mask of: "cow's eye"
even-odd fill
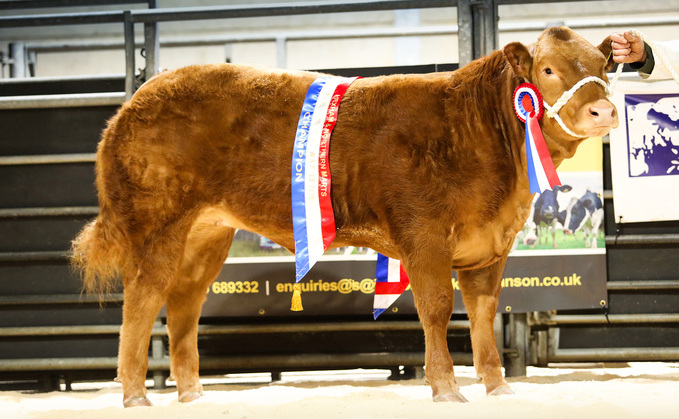
[[[545,68],[544,72],[548,75],[551,75],[552,74],[552,70],[549,68]]]

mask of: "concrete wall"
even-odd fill
[[[457,25],[456,8],[444,8],[404,11],[392,11],[319,15],[159,23],[159,34],[161,41],[255,33],[280,34],[303,31],[335,31],[372,28]],[[288,68],[313,69],[381,66],[458,62],[457,36],[453,35],[397,38],[369,38],[315,41],[288,41],[285,64]],[[604,1],[550,2],[531,4],[499,6],[500,24],[527,22],[548,26],[575,19],[641,19],[660,16],[675,16],[679,21],[679,2],[670,0],[610,0]],[[228,46],[222,45],[160,48],[160,67],[170,69],[192,64],[222,62],[229,58],[230,62],[278,66],[276,43],[272,41],[237,43]],[[124,55],[122,49],[96,51],[42,52],[37,55],[37,76],[124,73]],[[8,42],[19,41],[36,44],[111,41],[122,42],[122,25],[101,25],[61,26],[37,28],[21,28],[3,29],[0,33],[0,50],[7,51]],[[196,1],[158,0],[158,7],[164,8],[283,2],[284,1],[204,0]],[[679,24],[655,26],[633,25],[655,40],[665,40],[679,37]],[[14,14],[69,13],[96,10],[114,10],[143,7],[131,5],[88,9],[82,8],[17,10],[2,13],[6,15]],[[585,38],[597,44],[613,31],[627,29],[628,25],[578,30]],[[500,46],[512,41],[533,42],[539,31],[500,32]],[[137,25],[137,40],[142,41],[141,25]],[[144,61],[139,56],[137,64],[143,67]]]

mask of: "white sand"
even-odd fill
[[[486,397],[483,385],[476,383],[472,367],[456,367],[456,374],[463,393],[469,400],[468,404],[432,403],[430,389],[423,380],[387,381],[388,372],[379,370],[362,370],[316,373],[284,373],[281,382],[269,383],[266,375],[229,376],[204,380],[205,396],[196,402],[184,405],[177,402],[175,389],[171,387],[163,391],[149,390],[149,398],[156,406],[148,408],[123,409],[121,385],[110,383],[86,384],[95,389],[83,389],[83,384],[74,384],[74,391],[45,393],[0,392],[0,418],[164,418],[328,419],[409,418],[522,418],[616,419],[635,418],[654,419],[679,418],[679,363],[632,363],[628,364],[599,364],[558,366],[553,368],[529,368],[527,377],[508,380],[517,394],[513,396]]]

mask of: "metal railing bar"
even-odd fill
[[[616,18],[602,18],[584,19],[580,18],[572,19],[565,19],[559,23],[574,29],[598,28],[619,27],[634,27],[650,25],[670,25],[679,23],[679,16],[674,15],[668,16],[638,17],[632,18],[628,17]],[[544,21],[517,21],[515,22],[502,22],[498,23],[498,31],[503,32],[536,31],[540,31],[546,28]]]
[[[602,324],[642,324],[651,323],[655,324],[674,323],[679,323],[679,314],[675,313],[668,313],[666,314],[609,314],[608,316],[600,315],[561,315],[563,314],[552,315],[546,322],[551,326],[560,325],[579,325]]]
[[[35,251],[31,252],[4,252],[0,253],[0,263],[5,262],[21,262],[44,261],[49,261],[68,260],[70,256],[70,252],[66,251]]]
[[[679,360],[679,348],[666,347],[658,348],[652,348],[600,348],[578,349],[556,349],[548,353],[548,362],[588,362],[611,361],[627,362],[640,361],[675,361]]]
[[[424,364],[424,352],[385,352],[383,353],[332,354],[267,355],[211,357],[200,357],[200,368],[204,370],[220,370],[224,369],[237,371],[268,370],[273,367],[284,370],[339,368],[389,368],[400,365],[412,366],[410,365],[420,366]],[[466,352],[450,353],[457,365],[472,365],[472,354]],[[165,365],[169,364],[169,359],[155,360],[149,359],[149,369],[165,369]]]
[[[79,82],[84,81],[92,81],[112,79],[123,79],[125,75],[124,73],[113,73],[109,74],[79,75],[51,76],[45,76],[25,78],[8,78],[0,79],[0,86],[30,83],[32,84],[45,83],[64,82],[71,81]],[[122,48],[124,43],[119,43],[118,47]],[[65,45],[64,43],[59,45]]]
[[[125,92],[105,92],[103,93],[89,93],[67,94],[41,95],[19,96],[8,96],[0,97],[0,109],[8,110],[13,109],[48,108],[73,107],[98,106],[117,106],[121,104],[125,101]]]
[[[431,26],[407,28],[388,27],[359,30],[352,29],[327,31],[300,31],[275,33],[239,33],[202,37],[165,38],[159,41],[161,47],[179,47],[217,45],[228,43],[267,42],[275,42],[279,37],[290,41],[301,40],[330,39],[345,39],[369,37],[390,37],[446,35],[456,34],[458,30],[457,25],[448,26]],[[28,43],[25,49],[38,52],[79,51],[106,49],[121,49],[125,46],[123,41],[108,41],[94,42]]]
[[[641,280],[637,281],[607,281],[607,291],[624,291],[647,290],[672,290],[679,289],[679,280]]]
[[[605,242],[607,246],[616,245],[641,245],[664,244],[679,244],[679,234],[637,234],[633,235],[605,235]]]
[[[422,331],[422,324],[418,321],[394,321],[390,322],[373,323],[365,322],[347,322],[327,324],[306,323],[278,325],[201,325],[197,329],[199,335],[264,334],[297,333],[344,332],[353,332],[366,331],[370,332],[401,331]],[[59,326],[7,327],[0,327],[0,337],[53,336],[76,335],[119,334],[120,324],[116,325],[93,325]],[[448,328],[456,330],[469,330],[469,321],[450,321]],[[151,336],[168,336],[166,327],[157,327],[152,330]]]
[[[289,3],[200,7],[137,9],[126,11],[131,13],[131,22],[156,22],[186,20],[223,19],[254,17],[281,16],[311,14],[392,10],[399,9],[415,9],[456,6],[457,0],[377,0],[371,1],[355,0],[353,1],[328,1]],[[124,21],[124,11],[105,11],[104,12],[72,13],[12,16],[0,17],[0,28],[43,26],[110,23],[120,23]]]
[[[52,164],[79,163],[93,163],[96,159],[96,153],[75,153],[71,154],[59,154],[37,155],[5,156],[0,156],[0,166],[23,165]],[[1,215],[2,210],[0,210]]]
[[[288,370],[297,369],[320,369],[329,367],[342,368],[371,367],[377,368],[381,367],[388,368],[398,365],[424,365],[424,352],[386,352],[384,353],[328,354],[270,355],[210,357],[201,355],[200,362],[200,368],[204,370],[231,370],[240,372],[273,368]],[[0,360],[0,372],[35,371],[84,370],[115,370],[117,366],[117,357],[96,357],[94,358],[48,358]],[[163,370],[168,371],[170,367],[169,358],[156,359],[149,358],[148,371],[154,371]],[[457,364],[471,365],[473,354],[465,352],[451,354]]]
[[[41,8],[60,8],[71,7],[94,6],[103,6],[129,4],[148,4],[150,0],[70,0],[66,1],[44,0],[5,0],[0,3],[0,10],[26,9]]]
[[[0,360],[0,372],[27,371],[58,370],[82,370],[105,369],[117,369],[117,357],[94,357],[92,358],[53,358],[19,359],[8,359]]]
[[[261,4],[244,6],[240,5],[205,7],[187,7],[183,8],[134,10],[131,17],[134,22],[161,22],[165,21],[242,18],[332,13],[359,12],[406,9],[417,9],[443,7],[453,7],[457,5],[457,0],[378,0],[374,1],[354,0],[352,1],[324,1],[296,3]]]
[[[292,41],[299,40],[344,39],[371,37],[427,36],[438,35],[454,35],[458,33],[458,25],[440,25],[408,28],[394,28],[390,27],[325,31],[299,31],[276,33],[236,33],[225,35],[202,37],[168,38],[160,40],[160,47],[179,47],[217,45],[227,43],[264,42],[274,42],[280,38]],[[614,27],[621,26],[626,27],[646,25],[675,24],[679,23],[679,16],[656,17],[632,19],[628,18],[612,19],[573,19],[565,22],[567,26],[574,28]],[[41,52],[96,50],[101,49],[121,49],[125,46],[123,41],[101,41],[93,42],[26,43],[26,49]],[[533,30],[541,30],[545,28],[544,22],[499,22],[498,27],[499,32],[511,32]]]
[[[39,336],[57,336],[80,335],[118,334],[120,330],[120,325],[91,325],[89,326],[52,326],[32,327],[14,327],[0,328],[0,337],[16,337]]]
[[[104,11],[102,12],[94,12],[74,13],[54,14],[32,15],[10,16],[0,17],[0,28],[32,27],[39,26],[50,26],[65,25],[88,24],[119,23],[123,22],[123,12],[119,11]]]
[[[385,37],[417,36],[446,35],[456,34],[458,30],[457,24],[446,26],[429,26],[408,28],[402,27],[369,28],[362,30],[351,29],[345,30],[321,31],[304,31],[286,32],[274,34],[270,33],[254,34],[250,33],[234,34],[206,37],[190,37],[174,39],[169,38],[160,40],[161,47],[176,47],[210,45],[237,42],[264,42],[269,41],[273,42],[280,38],[290,41],[305,40],[347,39],[356,38]]]
[[[418,321],[391,321],[389,322],[347,322],[316,324],[312,323],[269,325],[200,325],[198,329],[198,333],[207,335],[230,334],[280,333],[323,332],[348,332],[365,331],[422,330],[422,324]],[[448,329],[453,330],[469,330],[469,321],[463,320],[461,321],[450,321],[448,325]]]
[[[110,303],[115,304],[123,302],[123,293],[115,293],[102,296],[91,294],[84,294],[65,294],[43,295],[28,295],[6,296],[0,296],[0,306],[35,305],[70,304],[75,304]]]
[[[0,209],[0,219],[7,218],[45,217],[66,216],[94,216],[98,214],[99,210],[99,206],[84,206],[82,207],[50,207],[42,208],[38,207],[32,208],[18,208]]]

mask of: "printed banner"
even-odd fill
[[[611,132],[611,165],[614,199],[615,220],[622,223],[679,220],[679,206],[667,201],[679,188],[679,87],[673,80],[650,82],[636,79],[618,81],[612,100],[618,109],[620,121],[619,127]]]
[[[294,274],[294,258],[290,256],[281,257],[235,258],[228,260],[215,282],[207,289],[207,299],[202,310],[202,317],[265,317],[332,316],[336,315],[361,317],[367,320],[373,318],[371,311],[375,286],[375,254],[347,256],[324,256],[310,271],[304,281],[300,283],[304,300],[304,311],[290,312],[290,303],[293,287],[290,277]],[[503,288],[498,309],[499,313],[510,313],[567,309],[592,309],[601,308],[602,301],[606,302],[606,283],[605,254],[570,250],[560,255],[533,257],[510,257],[502,279]],[[415,315],[416,311],[411,291],[409,287],[381,316]],[[457,276],[453,274],[451,280],[454,290],[454,313],[465,313]]]

